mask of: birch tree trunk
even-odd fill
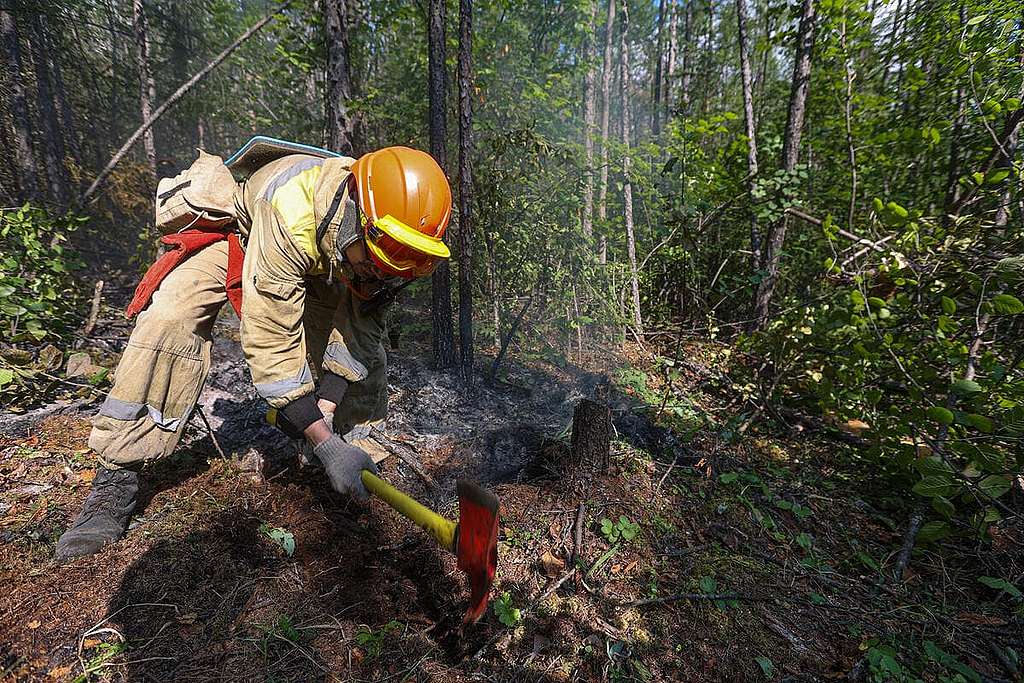
[[[150,68],[149,49],[148,24],[142,0],[132,0],[133,18],[133,28],[135,44],[135,53],[138,72],[139,86],[139,102],[142,122],[148,121],[152,116],[152,103],[156,98],[155,85]],[[155,190],[157,182],[157,170],[154,134],[151,126],[143,135],[143,147],[152,186]]]
[[[746,26],[746,13],[745,0],[735,0],[736,7],[739,51],[743,97],[745,129],[747,138],[748,188],[752,195],[756,185],[756,178],[758,171],[758,160],[752,89],[752,79],[749,55],[749,44]],[[761,238],[756,213],[751,214],[751,266],[754,271],[758,270],[761,250]]]
[[[799,152],[805,116],[811,69],[811,62],[815,33],[815,9],[814,0],[803,0],[797,38],[797,43],[787,120],[784,134],[781,161],[782,170],[788,173],[794,170],[799,160]],[[763,267],[764,275],[757,288],[754,306],[754,327],[761,328],[767,320],[778,276],[780,259],[786,233],[787,221],[784,215],[771,226],[764,248]]]
[[[67,209],[70,199],[70,191],[66,168],[64,164],[65,152],[54,100],[45,38],[46,28],[44,15],[36,14],[31,20],[32,31],[30,47],[36,80],[37,109],[42,126],[44,156],[45,168],[49,183],[50,197],[58,208]]]
[[[447,128],[446,108],[447,102],[446,61],[446,16],[444,0],[429,0],[428,19],[428,95],[430,151],[443,170],[447,165],[446,152]],[[455,354],[451,298],[450,265],[446,260],[441,262],[432,275],[432,348],[435,367],[442,369],[454,367],[456,361]]]
[[[608,0],[608,6],[602,75],[602,102],[600,172],[598,195],[598,219],[602,222],[607,218],[608,161],[609,121],[611,102],[612,56],[612,44],[614,33],[615,0]],[[603,236],[599,239],[598,254],[598,262],[604,265],[607,261],[607,239]]]
[[[622,119],[621,117],[623,150],[623,186],[624,216],[627,244],[627,251],[630,267],[630,281],[632,297],[634,331],[638,338],[642,339],[643,329],[638,278],[634,225],[631,174],[630,140],[631,124],[631,96],[628,90],[630,71],[627,37],[628,25],[628,5],[623,1],[620,31],[620,93],[622,104]]]
[[[351,156],[356,156],[355,121],[350,112],[349,103],[355,95],[351,73],[350,44],[350,28],[352,23],[348,0],[325,0],[324,5],[327,43],[326,94],[327,144],[329,149]]]
[[[458,291],[459,295],[459,338],[461,375],[465,386],[473,386],[473,360],[472,244],[473,221],[472,210],[473,188],[471,159],[473,143],[472,138],[472,45],[473,39],[472,24],[473,0],[460,0],[460,33],[458,58],[459,84],[459,195],[458,255],[459,269]]]
[[[38,199],[39,193],[36,167],[31,136],[32,124],[23,81],[23,67],[19,35],[14,15],[7,10],[0,9],[0,36],[5,64],[4,77],[12,120],[14,137],[14,159],[17,170],[21,201],[34,201]]]
[[[596,114],[596,74],[595,55],[597,2],[592,2],[589,20],[589,33],[584,52],[587,68],[584,84],[584,144],[585,158],[583,210],[581,220],[583,234],[588,254],[592,248],[593,232],[594,186],[594,138]]]

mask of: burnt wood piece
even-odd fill
[[[574,411],[570,451],[570,468],[579,470],[588,469],[598,473],[606,473],[609,468],[611,421],[610,407],[606,404],[583,398],[577,405]]]

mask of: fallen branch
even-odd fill
[[[422,464],[413,452],[411,448],[376,428],[371,428],[371,435],[379,444],[404,462],[431,487],[436,487],[436,482],[433,478],[425,469]]]
[[[220,445],[218,440],[201,406],[196,405],[196,411],[200,417],[211,440],[217,452],[222,460],[227,460],[227,456]]]
[[[86,322],[81,331],[82,337],[89,338],[96,324],[99,312],[104,282],[101,278],[95,283],[94,292],[91,304],[90,312]]]
[[[535,289],[520,310],[512,324],[502,344],[498,354],[492,364],[489,375],[489,382],[494,383],[497,372],[507,352],[507,350],[513,338],[519,327],[526,312],[534,300],[537,290]]]
[[[658,604],[662,604],[685,600],[692,600],[696,601],[703,600],[739,600],[757,602],[769,602],[772,598],[733,593],[725,594],[683,593],[679,593],[658,598],[654,598],[639,600],[627,603],[616,603],[618,607],[630,608]]]
[[[582,544],[583,525],[585,517],[586,509],[585,503],[580,502],[577,509],[574,525],[574,544],[568,565],[571,568],[575,568]]]
[[[228,57],[235,50],[288,7],[286,2],[251,27],[191,78],[183,84],[154,111],[151,115],[126,141],[108,162],[79,200],[84,204],[89,200],[131,148],[155,123],[159,118]]]
[[[884,254],[886,251],[879,246],[884,240],[876,242],[866,239],[844,229],[834,226],[838,234],[854,242],[865,245],[869,248]],[[808,214],[801,210],[794,207],[787,207],[786,213],[817,226],[824,226],[824,221]]]

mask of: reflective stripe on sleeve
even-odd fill
[[[255,388],[260,396],[265,399],[278,398],[284,397],[308,384],[312,383],[312,373],[308,363],[305,363],[297,376],[267,383],[255,384]]]

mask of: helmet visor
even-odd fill
[[[401,277],[412,278],[421,277],[433,271],[439,260],[450,258],[450,252],[443,240],[423,233],[409,226],[389,214],[372,221],[367,217],[365,231],[367,250],[384,270]]]

